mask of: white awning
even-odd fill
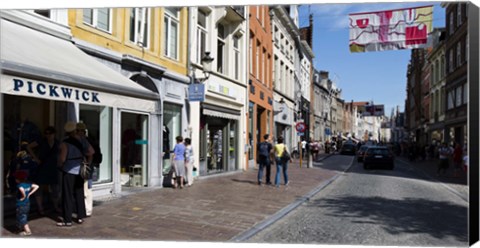
[[[202,106],[203,109],[202,112],[205,115],[221,118],[227,119],[240,120],[240,111],[238,110],[230,109],[205,103],[203,103]]]
[[[118,72],[80,50],[70,41],[3,19],[1,19],[0,38],[1,78],[0,91],[6,94],[21,95],[56,100],[76,102],[87,104],[110,106],[148,111],[155,111],[155,106],[160,98],[158,94],[147,89],[130,80]]]

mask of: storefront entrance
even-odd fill
[[[236,131],[237,125],[235,120],[214,117],[208,116],[204,116],[203,119],[204,124],[201,128],[201,160],[200,159],[201,166],[200,170],[201,175],[206,175],[219,173],[227,171],[233,171],[238,169],[236,154],[237,149],[236,144],[237,138]],[[203,146],[206,149],[202,149]]]
[[[121,166],[121,180],[122,186],[143,187],[147,187],[148,151],[148,116],[149,115],[125,112],[121,112],[121,152],[120,156]]]

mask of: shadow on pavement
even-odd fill
[[[387,232],[393,235],[405,233],[412,234],[419,234],[424,233],[440,239],[450,236],[461,242],[468,242],[468,207],[457,205],[443,201],[434,201],[417,198],[406,198],[398,200],[379,197],[362,197],[349,195],[340,197],[320,199],[313,201],[308,207],[327,209],[332,213],[329,215],[339,218],[347,218],[352,219],[352,223],[367,223],[377,225],[381,227]]]

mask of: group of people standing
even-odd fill
[[[178,187],[182,189],[186,181],[187,186],[191,186],[193,183],[193,171],[197,169],[194,165],[193,149],[191,143],[191,139],[186,137],[184,141],[183,136],[176,136],[176,144],[173,150],[173,155],[172,159],[173,163],[173,172],[175,173],[175,177],[173,180],[173,189]]]
[[[290,153],[286,145],[283,143],[284,141],[283,137],[278,137],[276,145],[272,145],[269,134],[264,134],[264,141],[258,144],[257,149],[258,158],[257,160],[259,165],[258,176],[258,185],[262,185],[264,167],[266,171],[266,180],[265,184],[271,185],[271,165],[276,164],[275,186],[279,187],[281,178],[280,178],[283,173],[284,184],[286,187],[289,183],[288,176],[288,163],[292,161],[291,157],[285,155]]]
[[[97,144],[88,137],[85,123],[70,122],[65,123],[64,130],[67,137],[61,141],[55,138],[56,131],[53,126],[46,127],[43,133],[43,138],[24,143],[11,165],[10,176],[14,178],[16,185],[17,224],[20,230],[20,235],[31,236],[31,231],[28,225],[28,216],[30,209],[30,196],[36,192],[35,196],[38,213],[43,216],[45,212],[44,198],[48,196],[55,212],[61,215],[60,221],[55,224],[60,227],[72,227],[72,214],[76,212],[76,222],[80,224],[84,223],[84,218],[91,215],[93,209],[92,186],[92,177],[83,178],[80,172],[82,164],[86,164],[91,172],[93,166],[99,166],[98,155],[94,158],[95,153],[101,153],[92,147]]]
[[[455,143],[453,147],[445,142],[438,148],[439,160],[437,171],[437,176],[442,176],[440,175],[446,176],[448,170],[450,166],[450,159],[453,163],[453,177],[459,177],[462,170],[467,173],[468,169],[468,163],[469,165],[468,155],[466,151],[459,143]]]

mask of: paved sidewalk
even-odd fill
[[[39,218],[32,210],[29,223],[33,233],[32,238],[62,238],[85,239],[173,241],[230,241],[240,237],[261,224],[292,207],[294,203],[304,201],[312,192],[316,192],[334,178],[340,172],[316,168],[307,168],[305,163],[300,169],[298,161],[295,161],[288,166],[290,184],[286,186],[282,184],[279,188],[272,186],[259,186],[256,181],[257,169],[214,177],[209,177],[196,181],[192,187],[181,189],[164,188],[146,189],[134,194],[128,194],[112,200],[103,202],[94,207],[93,216],[86,219],[82,225],[76,224],[69,228],[55,227],[57,217],[53,214]],[[7,216],[4,220],[4,226],[2,230],[2,237],[18,237],[15,233],[15,217]],[[274,167],[272,174],[276,171]]]
[[[459,172],[458,177],[454,177],[454,172],[453,165],[451,162],[446,175],[437,176],[437,168],[439,162],[438,159],[417,160],[413,161],[409,161],[406,157],[402,156],[398,156],[396,159],[402,163],[410,164],[412,167],[421,173],[427,178],[434,181],[440,182],[454,193],[458,195],[467,202],[468,200],[469,191],[468,182],[468,174],[460,169]]]

